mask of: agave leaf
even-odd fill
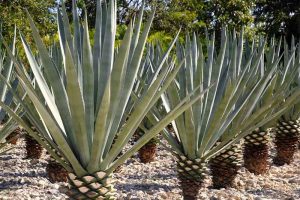
[[[100,69],[100,74],[98,88],[99,95],[98,96],[96,107],[96,113],[98,109],[99,111],[99,106],[102,100],[105,89],[108,82],[108,79],[111,72],[113,66],[114,54],[114,45],[115,33],[115,29],[114,25],[116,20],[114,17],[114,1],[110,1],[109,5],[108,6],[108,12],[106,20],[106,27],[104,37],[104,41],[103,46],[105,47],[105,51],[102,51]]]
[[[71,167],[66,164],[58,155],[51,150],[53,150],[45,141],[38,137],[26,123],[12,110],[2,102],[0,100],[0,106],[5,109],[7,113],[12,116],[12,118],[26,130],[30,136],[31,136],[37,141],[41,144],[42,144],[45,149],[63,166],[70,172],[72,172],[73,171]]]
[[[83,92],[82,94],[84,98],[84,105],[86,128],[88,140],[88,144],[91,145],[92,143],[92,139],[94,132],[93,126],[94,124],[94,81],[93,79],[94,75],[92,59],[92,52],[90,43],[88,26],[87,21],[87,17],[85,14],[84,27],[83,43],[82,52],[82,65],[83,87]],[[76,39],[76,35],[75,33],[75,37]]]
[[[110,166],[109,171],[112,171],[129,157],[131,156],[139,149],[144,145],[152,138],[157,134],[165,127],[169,124],[169,122],[173,120],[181,114],[198,100],[208,91],[210,87],[191,98],[192,94],[195,94],[195,92],[200,89],[198,88],[181,101],[179,104],[162,119],[147,132],[143,135],[141,139],[129,150],[119,158]]]
[[[67,91],[73,124],[75,133],[76,143],[79,151],[80,159],[84,166],[86,166],[90,159],[89,148],[88,137],[86,127],[86,120],[85,122],[86,117],[84,105],[84,100],[80,88],[74,63],[71,54],[70,50],[66,44],[66,52],[65,63],[66,69],[67,85],[66,89]]]
[[[38,31],[31,17],[27,10],[27,15],[28,15],[33,35],[33,38],[36,44],[39,51],[40,57],[45,70],[44,74],[46,78],[46,80],[49,80],[50,86],[54,96],[58,97],[59,96],[60,97],[56,99],[56,101],[60,101],[56,103],[58,110],[60,113],[61,119],[57,118],[60,125],[60,128],[64,130],[69,133],[73,133],[72,128],[72,123],[69,105],[67,104],[68,99],[66,91],[64,85],[63,81],[60,77],[57,68],[51,59],[44,44],[43,43],[38,33]],[[18,73],[20,74],[21,67],[20,69],[19,67]],[[25,77],[22,77],[23,81],[26,80]],[[59,121],[63,121],[64,126],[61,125],[63,124]]]

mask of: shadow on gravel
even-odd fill
[[[10,156],[4,156],[0,157],[0,161],[1,160],[5,161],[13,159],[13,157],[9,155]]]
[[[22,182],[15,180],[11,180],[9,181],[0,181],[0,192],[1,190],[10,189],[8,190],[18,189],[25,185],[31,185],[33,184],[29,181]]]
[[[175,173],[172,173],[168,174],[156,174],[152,176],[142,175],[127,175],[126,178],[131,179],[138,180],[147,178],[148,179],[164,179],[162,180],[169,179],[175,179],[173,178],[177,176],[177,174]]]
[[[41,172],[36,173],[35,171],[31,171],[23,173],[17,172],[12,173],[8,172],[5,172],[1,174],[1,177],[31,177],[29,178],[36,177],[44,177],[48,176],[45,174],[47,173]],[[1,185],[1,181],[0,183]]]
[[[265,197],[277,199],[279,195],[280,196],[285,198],[285,200],[291,200],[289,199],[293,200],[297,197],[293,196],[290,196],[292,195],[288,193],[288,194],[283,192],[283,191],[276,190],[272,189],[260,189],[256,190],[247,190],[248,193],[260,196],[261,197]],[[300,192],[300,190],[299,190],[294,193]]]
[[[144,192],[153,191],[157,190],[158,192],[161,188],[162,189],[167,192],[172,190],[173,189],[177,188],[179,186],[172,186],[160,184],[151,183],[147,184],[116,184],[115,186],[117,189],[129,191],[127,190],[139,190]]]

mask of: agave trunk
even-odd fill
[[[157,138],[153,138],[140,149],[139,148],[138,154],[139,160],[140,158],[141,163],[149,163],[154,161],[156,156],[157,146]],[[145,133],[139,128],[135,131],[134,138],[134,142],[138,141],[143,135]]]
[[[203,185],[204,180],[207,174],[207,171],[206,164],[202,162],[201,161],[200,159],[190,160],[187,157],[183,156],[177,156],[178,161],[177,162],[177,170],[179,182],[180,186],[182,190],[183,199],[186,200],[196,200],[200,189]]]
[[[258,129],[254,131],[249,135],[244,138],[244,165],[245,167],[248,171],[257,175],[266,173],[267,172],[269,168],[268,157],[269,153],[268,152],[269,148],[268,144],[270,139],[270,135],[268,131],[263,130],[262,128],[258,128]]]
[[[48,178],[51,183],[60,182],[67,182],[68,178],[68,173],[62,166],[62,165],[57,162],[51,157],[48,161],[47,168],[46,166],[46,170],[48,177]]]
[[[26,150],[26,159],[39,159],[41,157],[43,149],[42,145],[40,144],[34,139],[30,136],[28,135],[25,136]]]
[[[279,121],[276,128],[275,143],[276,151],[276,155],[273,161],[275,165],[281,166],[285,164],[289,164],[293,161],[294,153],[296,152],[297,148],[299,135],[300,131],[299,126],[299,122],[298,120],[292,121],[293,120],[289,121]]]
[[[17,127],[13,132],[6,137],[6,141],[9,141],[10,144],[16,145],[18,140],[18,135],[20,135],[22,131],[23,130],[19,127]]]
[[[68,177],[69,185],[69,189],[67,193],[67,194],[70,198],[71,199],[81,200],[82,199],[101,199],[112,200],[116,199],[115,189],[113,188],[113,184],[112,180],[111,175],[109,175],[104,172],[98,172],[94,174],[89,174],[87,175],[82,177],[78,177],[72,173],[70,173]]]
[[[235,178],[236,178],[238,170],[240,169],[241,165],[242,150],[241,145],[240,143],[232,145],[229,149],[223,151],[223,152],[212,159],[210,161],[210,168],[212,176],[213,188],[217,189],[224,188],[233,187]]]
[[[156,156],[157,144],[156,140],[155,139],[151,139],[148,143],[143,146],[138,152],[138,156],[139,156],[141,162],[144,163],[149,163],[154,161]]]

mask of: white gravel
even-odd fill
[[[294,164],[278,167],[272,166],[270,170],[266,175],[260,176],[256,176],[242,168],[236,180],[236,188],[216,190],[210,188],[211,179],[205,180],[205,188],[201,189],[199,199],[208,200],[300,200],[300,153],[298,150]],[[23,200],[34,199],[47,200],[66,199],[66,195],[62,193],[66,184],[53,184],[48,181],[45,172],[46,160],[48,156],[44,153],[41,160],[28,160],[24,159],[24,142],[22,139],[15,148],[6,154],[0,156],[0,200]],[[174,158],[166,151],[160,148],[158,152],[157,160],[149,164],[143,164],[139,163],[138,158],[134,157],[128,160],[119,173],[115,174],[117,191],[118,190],[118,199],[146,200],[159,199],[174,200],[181,199],[180,190],[176,176],[175,166],[176,164]]]

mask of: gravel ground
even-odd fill
[[[24,141],[20,140],[15,148],[6,154],[0,156],[0,200],[16,200],[39,199],[43,200],[66,199],[66,197],[63,193],[66,184],[53,184],[48,181],[46,176],[45,169],[48,155],[44,154],[40,160],[28,160],[24,159]],[[236,180],[236,188],[216,190],[210,188],[211,180],[208,178],[205,182],[205,188],[201,189],[199,199],[208,200],[300,200],[300,153],[298,150],[294,164],[278,167],[272,166],[268,174],[261,176],[256,176],[242,168]],[[162,199],[173,200],[181,199],[180,191],[176,177],[175,164],[174,158],[165,150],[159,148],[157,161],[147,164],[140,164],[136,156],[128,160],[119,173],[115,174],[116,180],[116,187],[118,191],[118,199],[147,200],[154,199],[158,200]]]

